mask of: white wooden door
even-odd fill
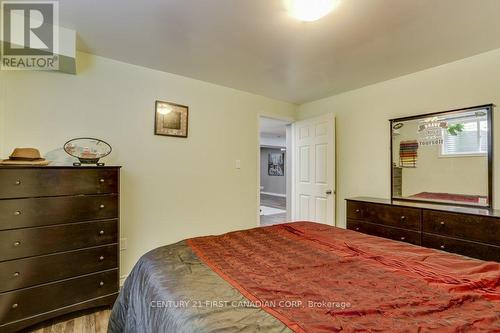
[[[293,191],[294,203],[293,207],[294,213],[292,217],[296,220],[305,220],[335,225],[335,144],[334,140],[335,122],[335,117],[331,113],[318,117],[299,121],[294,123],[294,187]]]

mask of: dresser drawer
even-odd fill
[[[0,199],[68,195],[93,194],[118,193],[118,170],[110,168],[76,168],[50,168],[26,169],[22,168],[2,169],[0,175]]]
[[[84,222],[53,226],[0,231],[0,261],[7,260],[71,250],[114,243],[117,243],[117,220],[101,220],[103,221]]]
[[[424,233],[422,237],[422,246],[443,250],[444,251],[456,253],[467,256],[484,260],[500,262],[500,247],[491,245],[463,240],[441,236]]]
[[[109,245],[92,248],[59,253],[22,259],[0,262],[0,293],[8,291],[73,277],[114,268],[118,267],[117,253],[118,249],[117,245]]]
[[[0,325],[23,318],[46,312],[83,301],[118,292],[118,270],[112,270],[82,277],[25,289],[0,294]]]
[[[347,201],[347,219],[354,219],[391,226],[408,229],[419,231],[420,230],[421,210],[413,208],[394,206],[353,201]]]
[[[401,241],[418,245],[421,243],[420,238],[420,233],[418,232],[396,228],[365,222],[347,219],[347,227],[348,229],[356,231],[375,236]]]
[[[488,217],[463,214],[458,214],[427,210],[423,214],[423,230],[424,232],[457,238],[464,238],[468,240],[486,243],[496,245],[500,245],[500,219],[492,218]]]
[[[118,194],[108,194],[106,195],[90,195],[59,197],[52,197],[21,199],[0,200],[0,230],[59,224],[100,219],[109,219],[118,217]]]

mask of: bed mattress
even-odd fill
[[[367,331],[388,332],[500,332],[500,263],[482,261],[311,222],[298,222],[234,232],[217,236],[198,237],[152,250],[140,259],[128,277],[113,309],[108,330],[114,332],[349,332]]]

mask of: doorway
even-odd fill
[[[290,208],[291,172],[291,158],[289,153],[291,145],[291,121],[277,119],[265,117],[260,117],[259,139],[260,145],[260,226],[266,226],[283,223],[289,220],[291,215]]]
[[[335,154],[335,117],[331,112],[317,117],[296,121],[272,118],[264,116],[259,116],[259,146],[258,161],[259,200],[257,225],[266,226],[297,220],[317,222],[335,226],[336,179]]]

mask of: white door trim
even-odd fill
[[[287,205],[289,202],[289,209],[290,221],[297,221],[296,208],[296,186],[295,181],[296,177],[295,158],[295,150],[296,146],[295,142],[296,128],[296,124],[295,122],[290,125],[290,156],[291,160],[290,165],[291,165],[291,169],[289,173],[291,177],[289,187],[290,191],[289,195],[289,199],[287,199]]]
[[[294,184],[293,186],[294,158],[293,131],[293,122],[286,126],[286,146],[287,150],[286,159],[286,167],[288,171],[285,171],[286,181],[286,200],[287,210],[286,208],[287,216],[287,221],[293,221],[293,213],[294,205],[293,194]]]

